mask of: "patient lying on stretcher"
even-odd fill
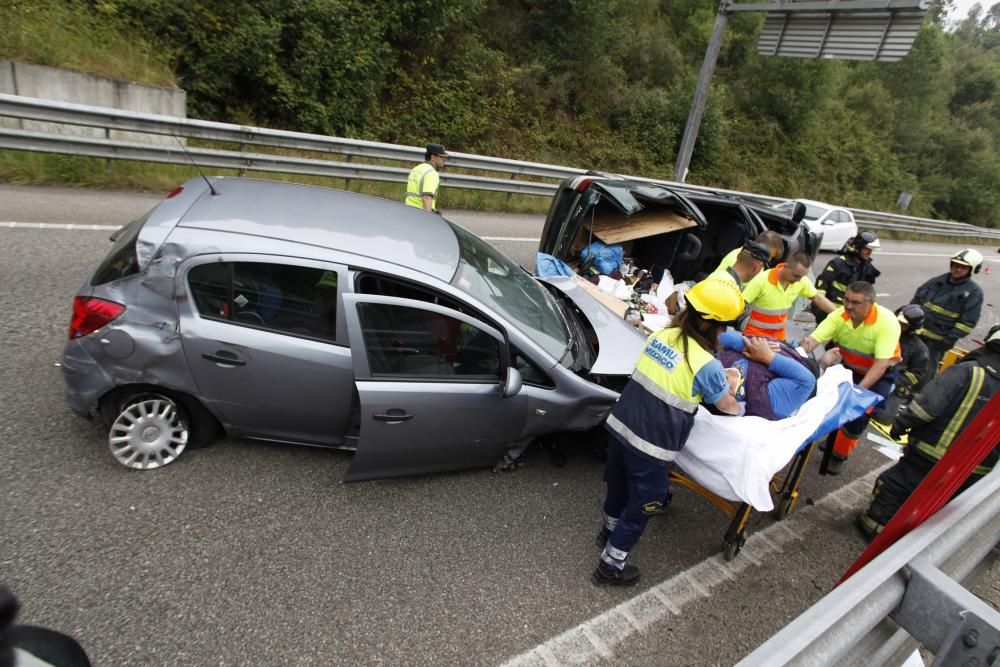
[[[745,337],[738,331],[726,331],[719,336],[720,352],[718,357],[725,368],[732,395],[745,407],[745,415],[759,416],[772,421],[785,418],[795,413],[815,391],[816,375],[804,359],[793,348],[770,339],[755,337]]]

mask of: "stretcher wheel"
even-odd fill
[[[782,497],[774,511],[775,520],[780,521],[787,517],[793,510],[797,502],[797,496],[787,495]]]
[[[739,553],[745,541],[745,537],[742,535],[738,535],[733,541],[725,543],[723,551],[723,556],[724,560],[729,561],[733,560]]]

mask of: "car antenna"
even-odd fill
[[[210,180],[205,175],[201,168],[195,161],[179,137],[171,133],[171,135],[177,142],[185,155],[196,169],[207,185],[210,192],[214,197],[220,194],[213,186]]]

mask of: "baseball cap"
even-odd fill
[[[435,143],[427,144],[425,150],[426,154],[430,155],[434,155],[447,157],[448,155],[443,145]]]

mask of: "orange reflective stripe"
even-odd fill
[[[873,366],[875,360],[873,356],[865,354],[840,346],[839,348],[844,365],[853,370],[862,370],[866,372]]]
[[[750,315],[750,319],[756,322],[764,324],[771,324],[784,325],[787,318],[787,310],[777,314],[768,313],[752,307]]]
[[[766,337],[782,341],[786,340],[786,332],[784,326],[777,328],[767,328],[756,326],[752,321],[748,321],[747,325],[743,333],[748,336],[759,336]]]

